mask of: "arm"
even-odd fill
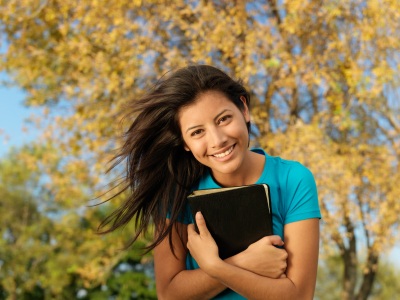
[[[319,219],[312,219],[291,223],[285,226],[285,245],[288,255],[288,266],[286,274],[287,278],[274,279],[262,276],[227,263],[218,258],[218,249],[213,239],[205,226],[205,222],[200,213],[196,215],[196,221],[200,231],[200,235],[196,233],[193,225],[189,225],[188,244],[189,249],[203,271],[233,290],[249,299],[312,299],[315,287],[318,259],[319,237]]]
[[[227,288],[217,280],[212,278],[200,269],[194,270],[186,270],[185,263],[187,253],[187,249],[183,246],[174,227],[172,234],[172,240],[176,257],[173,254],[169,245],[168,237],[163,240],[160,244],[155,247],[154,252],[155,272],[156,286],[158,299],[200,299],[208,299],[213,297]],[[187,225],[179,224],[179,226],[187,227]],[[187,232],[185,227],[183,232]]]
[[[174,227],[172,234],[172,240],[174,247],[176,258],[172,253],[169,246],[168,238],[166,238],[155,248],[154,252],[155,270],[157,294],[160,299],[210,299],[226,289],[226,286],[218,280],[211,277],[201,269],[193,270],[186,270],[185,263],[187,252],[187,248],[183,246]],[[266,276],[278,278],[282,275],[286,268],[286,261],[287,255],[286,251],[277,248],[272,245],[283,245],[282,240],[277,236],[262,239],[255,243],[241,253],[225,260],[225,262],[251,271]],[[184,227],[185,233],[187,225],[179,224]],[[187,235],[183,243],[186,244],[187,240]]]

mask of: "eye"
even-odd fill
[[[191,133],[192,138],[193,137],[200,135],[203,131],[203,129],[198,129],[196,130]]]
[[[218,118],[217,124],[220,124],[228,121],[233,117],[230,115],[226,115],[224,116],[219,119]]]

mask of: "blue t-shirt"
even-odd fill
[[[269,156],[263,149],[252,149],[254,152],[265,155],[265,162],[263,171],[260,177],[255,184],[268,184],[270,189],[273,217],[273,233],[280,236],[284,240],[284,225],[294,222],[314,218],[321,218],[318,200],[317,190],[314,178],[312,174],[308,169],[298,162],[286,160],[276,157]],[[208,171],[199,181],[198,189],[221,188],[214,180]],[[245,299],[244,297],[229,289],[227,289],[212,299]],[[193,219],[188,204],[184,213],[180,221],[185,224],[193,223]],[[199,268],[198,264],[189,253],[186,259],[186,269],[191,270]]]

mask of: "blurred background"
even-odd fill
[[[119,145],[118,137],[125,128],[118,118],[124,104],[139,98],[160,76],[173,69],[195,63],[211,64],[244,81],[251,94],[252,121],[255,129],[252,144],[263,147],[271,154],[302,162],[314,173],[318,185],[322,217],[320,261],[315,299],[396,299],[400,293],[400,253],[399,248],[400,196],[400,2],[396,0],[217,1],[63,0],[0,0],[0,299],[156,299],[151,252],[143,256],[142,248],[149,242],[149,236],[144,236],[132,247],[122,250],[134,232],[134,223],[113,234],[101,235],[96,233],[98,225],[125,197],[97,205],[106,199],[123,170],[106,173],[110,159]]]

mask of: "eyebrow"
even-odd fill
[[[214,117],[214,122],[223,114],[228,111],[230,110],[228,109],[224,109],[223,111],[218,114]],[[186,131],[186,133],[191,130],[202,126],[200,125],[194,125],[196,126],[189,127]]]

